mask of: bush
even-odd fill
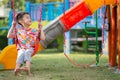
[[[62,35],[57,38],[58,48],[57,46],[58,51],[63,51],[64,42],[63,35]]]
[[[7,46],[8,44],[8,40],[6,36],[0,36],[0,50],[1,50]]]
[[[48,45],[47,48],[52,49],[53,48],[57,48],[58,46],[57,40],[56,39]]]

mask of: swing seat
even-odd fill
[[[34,51],[32,55],[33,57],[36,53],[37,55],[37,52],[41,50],[41,48],[39,42],[39,41],[35,43]]]

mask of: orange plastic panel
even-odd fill
[[[72,25],[73,26],[81,20],[88,16],[89,15],[91,15],[92,14],[90,10],[85,3],[86,2],[80,2],[80,3],[68,11],[60,17],[60,19],[64,25],[67,30],[71,29]]]
[[[112,5],[116,3],[116,0],[84,0],[86,4],[87,4],[93,14],[97,9],[98,11],[98,8],[102,7],[104,5]]]

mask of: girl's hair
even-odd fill
[[[25,12],[21,12],[17,14],[16,19],[17,23],[21,25],[22,25],[19,21],[23,19],[24,15],[28,14],[29,16],[29,13]]]

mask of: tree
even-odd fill
[[[16,10],[18,11],[22,11],[25,10],[25,0],[13,0],[16,2],[14,4],[16,5],[14,5]],[[5,7],[12,8],[12,0],[3,0],[3,5],[4,3]]]

